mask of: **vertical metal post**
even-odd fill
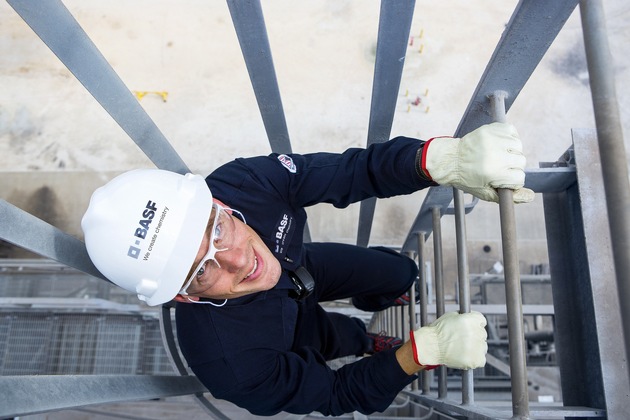
[[[524,419],[529,418],[529,409],[524,332],[519,263],[517,244],[516,226],[513,199],[513,190],[503,188],[498,190],[503,253],[506,296],[506,303],[508,323],[508,333],[511,377],[513,418]],[[507,93],[503,91],[496,91],[489,97],[495,120],[499,122],[505,122],[505,100]]]
[[[417,330],[416,313],[416,305],[415,298],[416,286],[414,282],[411,287],[409,293],[410,293],[409,312],[409,327],[411,332]],[[412,391],[417,391],[419,386],[418,385],[418,380],[412,382],[411,387]],[[422,382],[424,385],[424,375],[422,375]]]
[[[398,334],[398,328],[397,312],[394,307],[390,307],[389,309],[388,307],[388,314],[390,319],[391,327],[387,332],[394,336]]]
[[[400,325],[399,318],[399,314],[395,307],[391,307],[393,308],[390,308],[390,312],[392,320],[392,325],[393,329],[389,331],[394,331],[394,334],[399,334],[399,323]]]
[[[436,318],[442,316],[445,312],[445,303],[444,288],[443,269],[442,246],[441,227],[440,223],[441,213],[441,207],[432,207],[433,229],[434,254],[435,270],[436,300]],[[447,373],[446,366],[441,366],[437,368],[438,374],[438,398],[446,398],[447,394]]]
[[[419,268],[418,289],[420,312],[420,325],[425,327],[428,323],[428,318],[427,307],[428,303],[427,294],[427,288],[426,273],[424,269],[425,259],[425,244],[426,236],[425,232],[418,232],[418,264]],[[431,372],[427,371],[423,371],[421,376],[422,392],[425,395],[430,393]],[[415,331],[416,327],[415,309],[414,309],[413,319],[410,325]],[[412,297],[411,303],[415,301],[415,296]]]
[[[410,332],[417,330],[416,317],[416,308],[415,295],[416,283],[414,282],[409,290],[410,299],[408,308],[409,314],[409,328]],[[418,391],[418,380],[411,382],[411,387],[412,391]],[[407,335],[403,336],[407,338]]]
[[[630,280],[628,276],[630,270],[630,187],[626,155],[615,88],[613,64],[608,43],[603,4],[601,0],[582,1],[580,3],[580,8],[590,84],[594,110],[606,200],[609,219],[610,233],[624,336],[626,359],[630,359]]]
[[[398,322],[397,336],[402,338],[408,336],[405,332],[405,311],[406,313],[404,306],[400,305],[402,306],[395,308],[398,310],[396,310]]]
[[[466,237],[465,210],[463,191],[454,188],[453,190],[455,213],[456,241],[458,276],[460,314],[470,312],[470,292]],[[462,404],[474,404],[473,378],[473,370],[464,370],[462,373]]]

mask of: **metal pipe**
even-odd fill
[[[404,338],[403,339],[409,335],[406,333],[405,312],[406,312],[404,306],[401,305],[396,312],[398,313],[399,322],[398,329],[398,337]]]
[[[428,325],[428,306],[429,302],[427,282],[427,272],[425,268],[425,250],[426,232],[420,232],[418,239],[421,244],[419,242],[418,252],[419,276],[419,280],[418,284],[420,301],[420,325],[423,326]]]
[[[389,335],[397,336],[398,332],[398,313],[395,308],[396,307],[392,307],[390,308],[389,309],[389,314],[391,321],[391,327],[388,331]]]
[[[458,281],[459,289],[459,299],[460,313],[465,313],[470,312],[470,289],[467,252],[466,235],[465,209],[463,192],[457,189],[453,189],[455,213],[456,242],[457,256]]]
[[[442,240],[440,219],[441,217],[441,209],[437,207],[432,208],[433,224],[433,233],[435,281],[436,307],[436,317],[438,318],[445,313],[445,303],[444,288],[443,269]]]
[[[582,1],[580,7],[584,40],[596,126],[609,222],[612,248],[624,336],[626,360],[630,360],[630,277],[630,217],[630,184],[622,130],[614,80],[614,71],[608,42],[603,2],[599,0]]]
[[[428,324],[427,304],[428,306],[426,273],[424,269],[425,259],[425,243],[426,237],[425,232],[418,232],[418,264],[419,268],[418,287],[418,291],[420,311],[420,325],[424,326]],[[423,371],[421,375],[422,393],[426,395],[430,393],[431,372],[427,371]],[[410,304],[413,303],[413,318],[411,321],[410,326],[414,331],[416,328],[415,300],[415,295],[413,295]]]
[[[416,313],[415,290],[415,281],[411,286],[409,290],[410,298],[408,310],[409,310],[409,326],[410,332],[414,331],[417,327],[416,322]],[[411,388],[414,392],[418,390],[418,381],[416,380],[411,383]]]
[[[513,415],[522,416],[518,418],[528,418],[529,414],[527,382],[526,359],[523,324],[522,304],[516,234],[514,208],[512,200],[512,190],[506,189],[499,189],[501,229],[505,278],[507,316],[508,320],[508,332],[512,390],[512,399]]]
[[[470,288],[468,272],[468,265],[466,237],[465,209],[463,191],[454,188],[453,191],[455,214],[456,242],[457,258],[459,299],[460,313],[466,313],[470,312]],[[464,370],[462,373],[462,404],[474,404],[473,378],[473,370]]]
[[[436,317],[438,318],[445,313],[445,302],[444,289],[443,268],[442,247],[441,226],[440,222],[441,214],[441,207],[432,207],[433,231],[434,254],[435,272],[436,304]],[[446,366],[441,366],[437,368],[438,378],[438,398],[442,399],[447,397],[447,373]]]
[[[503,188],[498,189],[505,279],[507,317],[508,321],[508,332],[512,395],[513,418],[529,419],[529,407],[527,382],[526,359],[523,320],[519,262],[517,244],[516,225],[512,190]],[[489,97],[495,121],[505,122],[505,100],[507,93],[503,91],[496,91]]]

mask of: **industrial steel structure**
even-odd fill
[[[419,280],[421,302],[376,314],[370,322],[371,329],[386,325],[404,335],[446,311],[441,274],[441,219],[454,216],[457,234],[458,274],[458,311],[476,309],[488,315],[507,318],[507,336],[490,334],[490,345],[508,351],[504,360],[490,352],[487,365],[509,379],[510,403],[494,403],[474,398],[486,371],[465,371],[458,377],[444,367],[437,369],[437,386],[427,372],[397,399],[388,417],[504,419],[596,417],[615,419],[626,417],[630,391],[627,362],[630,343],[630,188],[601,0],[519,1],[454,135],[459,137],[488,122],[502,120],[575,7],[580,6],[596,123],[594,130],[574,130],[567,142],[573,144],[562,157],[526,172],[526,186],[543,195],[550,267],[548,282],[555,291],[553,305],[527,305],[523,301],[511,191],[500,191],[500,209],[505,271],[505,305],[471,301],[471,282],[467,260],[465,214],[473,210],[476,203],[464,205],[463,192],[442,187],[431,188],[401,249],[424,267],[426,241],[432,236],[434,252],[436,307],[428,307],[424,269]],[[93,266],[81,241],[0,199],[0,238],[56,262],[5,261],[2,265],[4,297],[0,301],[0,356],[0,417],[10,417],[109,402],[144,400],[180,395],[194,395],[213,418],[229,418],[205,397],[205,387],[188,371],[177,350],[170,305],[164,305],[158,318],[136,312],[123,293],[113,296],[102,274]],[[189,169],[60,0],[6,0],[157,167],[183,174]],[[280,153],[292,152],[260,0],[227,1],[272,151]],[[389,140],[415,4],[413,0],[382,0],[367,144]],[[532,339],[523,329],[523,318],[531,316],[552,316],[555,324],[553,340],[561,377],[563,405],[529,403],[527,345]],[[74,300],[65,299],[67,306],[53,309],[45,299],[57,296],[74,297],[77,287],[90,291],[91,306],[78,314],[71,311]],[[375,206],[375,198],[361,203],[357,245],[368,245]],[[28,354],[29,338],[15,339],[30,327],[43,328],[56,344]],[[34,297],[28,285],[44,274],[59,288]],[[107,341],[110,328],[123,329],[128,340],[115,346]],[[115,370],[101,371],[113,353],[118,357]],[[462,378],[453,398],[453,378]],[[29,356],[29,364],[14,357],[21,353]],[[607,212],[595,206],[605,202]]]

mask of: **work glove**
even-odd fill
[[[487,351],[487,334],[485,328],[487,321],[481,313],[473,311],[461,314],[454,312],[446,313],[428,326],[422,327],[410,333],[415,363],[430,368],[440,365],[445,365],[450,368],[465,369],[473,369],[485,366],[485,355]]]
[[[429,140],[424,146],[421,162],[421,169],[428,178],[443,186],[452,186],[486,201],[498,202],[497,188],[506,188],[514,190],[513,199],[515,203],[523,203],[533,201],[534,191],[523,188],[525,177],[524,168],[527,160],[522,152],[522,144],[515,127],[504,123],[493,123],[480,127],[461,138],[440,137]]]

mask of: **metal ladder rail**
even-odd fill
[[[521,91],[510,85],[513,79],[524,84],[570,14],[577,2],[567,2],[555,12],[563,18],[550,28],[539,22],[537,28],[526,27],[525,22],[532,19],[529,8],[533,3],[520,2],[481,80],[465,115],[457,130],[456,136],[460,136],[485,123],[491,122],[492,118],[504,119],[505,111],[509,104],[501,103],[503,112],[491,113],[496,102],[488,101],[488,86],[500,86],[514,92]],[[510,321],[511,354],[513,391],[512,400],[514,417],[527,418],[529,414],[527,396],[527,383],[525,363],[524,340],[522,329],[522,311],[518,278],[518,263],[516,251],[515,227],[511,199],[511,191],[503,189],[500,193],[500,205],[502,220],[502,234],[504,242],[504,255],[509,273],[506,277],[508,300],[508,317]],[[456,229],[460,312],[470,312],[470,289],[469,291],[463,192],[453,189]],[[521,66],[502,70],[501,56],[513,54],[514,45],[511,41],[521,32],[528,30],[548,32],[549,38],[541,37],[543,43],[530,48],[530,44],[525,45],[528,67]],[[472,372],[466,370],[462,375],[462,404],[467,405],[474,403],[473,381]],[[435,216],[440,207],[439,200],[431,200],[431,189],[423,205],[429,201],[435,228]],[[410,233],[403,246],[403,251],[407,251],[407,246],[413,246]],[[450,201],[447,193],[439,194],[444,200],[443,206]],[[415,222],[412,230],[427,231]],[[533,9],[539,14],[542,9]],[[499,66],[493,66],[497,61]],[[531,60],[532,56],[538,60]],[[436,264],[436,271],[440,268]],[[445,394],[440,386],[441,393]]]
[[[552,24],[537,19],[543,11],[547,14],[551,13],[550,6],[521,1],[517,7],[490,61],[456,133],[458,137],[496,118],[503,119],[506,111],[520,90],[519,84],[524,85],[577,3],[577,1],[557,2],[553,5],[555,18]],[[513,215],[513,207],[510,190],[499,190],[504,257],[508,271],[506,275],[506,287],[510,333],[513,395],[512,396],[512,410],[515,418],[525,418],[529,416],[524,346],[524,338],[522,332],[522,303],[520,299],[520,285],[518,279],[518,257],[516,251],[515,225]],[[463,192],[453,189],[457,245],[460,312],[470,312],[470,296],[468,276]],[[424,210],[426,219],[429,207],[434,220],[437,209],[448,204],[450,198],[445,191],[437,192],[438,199],[431,197],[433,188],[429,191],[412,229],[403,246],[403,252],[415,245],[412,240],[413,231],[430,232],[425,221],[423,225],[421,216]],[[523,49],[518,56],[526,59],[503,60],[508,56],[514,56],[515,41],[522,33],[531,31],[546,35],[537,37],[537,41],[521,44]],[[471,371],[465,371],[462,375],[462,403],[465,405],[474,404],[473,380]],[[492,86],[507,90],[498,112],[495,106],[498,102],[487,100]],[[513,64],[518,62],[517,66],[510,67],[509,63]]]
[[[611,235],[613,239],[613,248],[616,252],[615,259],[615,266],[628,264],[629,258],[619,260],[619,255],[626,255],[628,248],[624,242],[629,236],[625,229],[628,217],[627,210],[628,204],[619,206],[627,198],[628,190],[625,162],[625,154],[622,137],[619,127],[618,112],[614,89],[613,76],[610,66],[610,60],[604,25],[602,3],[583,1],[581,5],[585,41],[590,72],[596,73],[591,78],[591,86],[595,108],[599,115],[597,118],[600,149],[607,155],[609,159],[601,159],[605,162],[621,160],[622,171],[614,171],[619,165],[612,164],[606,167],[613,173],[608,176],[616,179],[607,191],[606,201],[612,210],[610,216]],[[616,275],[620,296],[621,312],[624,329],[627,330],[627,303],[623,299],[624,293],[628,290],[619,275]],[[597,392],[605,394],[606,404],[615,411],[619,402],[615,401],[615,391],[601,391]],[[539,179],[539,188],[533,188],[538,192],[555,192],[553,186],[556,181],[544,182],[542,186]],[[606,415],[604,410],[594,409],[586,409],[594,411],[589,415],[601,416]],[[620,209],[625,213],[615,219],[619,214],[614,211]],[[628,352],[628,334],[626,330],[626,353]],[[615,240],[615,236],[623,238],[620,242]],[[564,191],[565,188],[558,188],[557,191]],[[620,229],[611,229],[617,225]],[[622,389],[627,384],[621,384]],[[566,411],[572,407],[565,407]],[[622,269],[623,274],[627,271]]]
[[[579,0],[567,0],[548,2],[522,0],[518,4],[483,74],[455,133],[455,137],[460,137],[480,126],[492,122],[487,95],[499,88],[507,92],[509,96],[506,106],[507,112],[560,30],[575,8]],[[432,232],[432,209],[437,206],[446,209],[453,198],[451,188],[431,186],[402,246],[402,251],[416,251],[416,232],[425,232],[427,236]],[[536,182],[545,180],[536,176]],[[536,33],[536,38],[529,35]],[[550,168],[547,173],[554,171]]]
[[[411,24],[414,12],[415,0],[394,1],[390,0],[382,0],[380,9],[378,34],[371,100],[370,114],[368,127],[367,146],[377,143],[388,141],[391,133],[398,93],[404,65]],[[366,247],[369,241],[376,203],[376,198],[369,198],[361,202],[360,207],[357,237],[357,245]]]
[[[415,389],[405,390],[401,393],[411,398],[423,406],[432,408],[438,411],[452,415],[462,415],[468,418],[480,420],[501,419],[528,419],[530,414],[533,418],[598,417],[606,417],[606,409],[572,406],[559,406],[539,405],[528,407],[526,412],[520,411],[516,407],[499,404],[494,404],[490,407],[480,404],[476,404],[473,399],[466,401],[463,394],[466,384],[462,383],[462,400],[461,404],[447,397],[446,381],[438,376],[438,395],[434,396],[430,394],[429,381],[423,374],[422,393]],[[435,268],[436,272],[441,269],[437,266],[441,260],[441,229],[439,225],[441,220],[439,209],[434,209],[434,246],[438,251],[434,250]],[[506,314],[507,312],[501,312],[500,305],[473,305],[474,309],[489,314]],[[439,312],[444,312],[440,308],[444,305],[443,298],[439,296],[438,290],[443,287],[443,278],[436,276],[436,319]],[[416,319],[418,310],[421,314],[427,312],[427,300],[421,296],[421,302],[415,307],[410,309],[410,319]],[[424,266],[425,257],[423,252],[418,255],[418,265]],[[575,176],[566,175],[566,183],[570,185],[575,182]],[[529,306],[527,314],[535,314],[538,309]],[[418,240],[424,242],[424,232],[419,233]],[[558,191],[562,190],[566,184],[562,184]],[[567,174],[575,174],[575,172],[567,172]],[[424,247],[419,244],[419,250]],[[387,315],[392,316],[390,311]],[[458,259],[460,252],[458,248]],[[509,375],[509,366],[507,371]]]
[[[513,191],[505,188],[498,189],[501,233],[503,253],[506,302],[508,325],[508,333],[512,394],[512,410],[514,419],[529,419],[529,404],[524,331],[521,289],[518,253],[517,247],[516,224],[513,199]],[[507,98],[507,93],[502,91],[495,91],[489,96],[493,118],[499,122],[506,122],[505,102]]]

